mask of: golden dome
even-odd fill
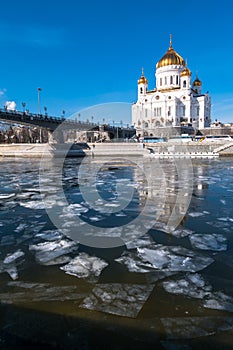
[[[170,35],[170,46],[168,50],[164,56],[160,59],[156,65],[156,68],[159,68],[170,65],[181,65],[185,66],[185,62],[183,58],[173,49],[172,44],[172,38]]]
[[[182,71],[180,75],[180,77],[187,76],[191,76],[192,74],[190,70],[186,67],[182,70]]]
[[[198,77],[197,76],[193,83],[193,86],[202,86],[202,82],[200,81]]]
[[[144,68],[142,68],[142,74],[138,81],[138,84],[148,84],[148,81],[144,75]]]

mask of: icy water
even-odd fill
[[[76,349],[198,349],[207,347],[211,349],[233,349],[233,159],[194,160],[187,163],[193,170],[193,184],[189,172],[179,181],[186,171],[185,162],[175,166],[170,160],[160,160],[153,169],[153,173],[148,175],[149,168],[140,160],[128,163],[101,158],[89,161],[80,169],[81,159],[66,159],[63,166],[61,161],[47,160],[41,175],[39,161],[26,159],[1,159],[0,170],[0,321],[0,349]],[[92,166],[100,162],[104,164],[93,182]],[[177,221],[180,225],[175,229],[167,225]],[[184,200],[190,193],[191,199],[190,205]],[[86,185],[87,191],[83,194],[82,190]],[[117,194],[120,187],[122,198]],[[149,204],[143,212],[147,200]],[[143,175],[143,166],[147,176]]]

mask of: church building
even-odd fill
[[[138,81],[138,101],[132,105],[132,125],[136,128],[137,135],[144,136],[154,136],[159,127],[168,127],[191,126],[195,129],[201,129],[210,126],[211,120],[211,100],[208,93],[202,93],[202,83],[197,75],[192,83],[192,74],[184,60],[174,49],[172,45],[172,38],[170,35],[170,46],[164,56],[160,59],[156,65],[156,70],[155,74],[156,86],[153,90],[148,90],[148,82],[142,69],[142,74]]]

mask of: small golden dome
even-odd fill
[[[142,74],[138,81],[138,84],[148,84],[148,81],[144,75],[144,68],[142,68]]]
[[[182,71],[180,75],[180,77],[187,76],[191,76],[192,74],[190,70],[186,67],[182,70]]]
[[[173,49],[172,44],[172,37],[170,34],[170,46],[168,50],[165,54],[158,62],[156,65],[156,69],[159,68],[170,65],[181,65],[185,66],[185,62],[183,58]]]
[[[193,83],[193,86],[202,86],[202,82],[200,81],[198,77],[197,76]]]

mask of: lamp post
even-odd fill
[[[25,113],[25,110],[26,104],[27,103],[23,102],[22,101],[23,113]]]
[[[40,93],[42,90],[40,87],[36,90],[38,90],[38,114],[41,115],[41,111],[40,100]]]

